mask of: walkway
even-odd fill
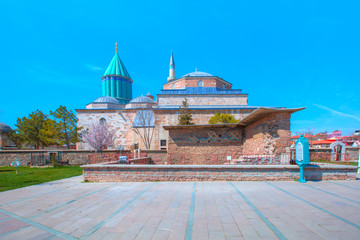
[[[0,239],[154,239],[158,240],[165,239],[358,239],[360,235],[360,181],[331,181],[300,183],[292,181],[286,182],[151,182],[125,183],[82,183],[82,176],[62,180],[0,193]]]

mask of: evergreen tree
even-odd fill
[[[182,106],[180,106],[180,115],[178,117],[178,125],[194,125],[194,123],[192,123],[192,115],[186,98],[185,98],[182,103]]]
[[[55,145],[59,145],[59,124],[54,120],[50,119],[46,119],[43,124],[42,127],[39,132],[42,146],[48,146]]]
[[[59,121],[58,123],[59,135],[60,144],[63,145],[63,144],[67,145],[68,149],[70,149],[70,145],[71,143],[75,143],[79,141],[78,131],[77,124],[77,120],[78,120],[72,110],[68,111],[66,107],[65,106],[61,106],[55,111],[50,111],[50,113],[53,117]]]
[[[209,119],[209,124],[216,124],[233,123],[237,123],[238,121],[233,115],[229,114],[223,114],[217,113]]]
[[[17,123],[14,125],[18,128],[14,131],[17,132],[17,137],[23,141],[23,143],[26,143],[31,145],[35,147],[35,149],[39,149],[40,146],[46,146],[46,142],[41,139],[40,131],[43,126],[44,123],[48,118],[44,113],[38,110],[35,110],[37,111],[31,113],[27,119],[27,117],[19,118],[17,119]]]

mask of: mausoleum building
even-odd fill
[[[171,53],[169,68],[169,76],[155,99],[149,92],[144,96],[139,96],[132,98],[132,80],[116,50],[115,54],[102,79],[103,95],[87,105],[85,109],[77,109],[78,125],[85,128],[92,122],[105,121],[115,133],[115,149],[128,149],[134,144],[139,144],[140,148],[146,149],[144,143],[134,129],[142,130],[151,128],[151,144],[147,147],[152,150],[199,151],[209,151],[221,148],[236,149],[243,153],[275,153],[277,148],[283,150],[290,145],[290,114],[302,109],[267,108],[248,105],[248,95],[240,89],[234,89],[231,83],[219,77],[205,72],[195,71],[178,78],[175,74],[175,64],[173,53]],[[191,126],[178,126],[178,119],[180,107],[186,98],[195,124]],[[236,124],[209,125],[208,121],[217,112],[231,114],[240,121]],[[83,143],[78,143],[78,149],[85,149],[89,147]]]

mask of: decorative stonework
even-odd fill
[[[202,143],[200,144],[209,143],[217,143],[217,144],[233,142],[241,142],[242,140],[242,131],[239,129],[235,130],[231,130],[227,132],[221,134],[215,131],[210,131],[207,133],[208,137],[202,137],[194,133],[189,134],[182,136],[178,138],[173,138],[174,142],[178,144],[183,144],[187,143],[189,144],[193,144]]]

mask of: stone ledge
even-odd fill
[[[264,181],[287,180],[295,180],[299,178],[299,167],[295,165],[243,165],[239,166],[235,165],[230,166],[218,165],[128,165],[120,165],[112,164],[108,165],[95,164],[91,165],[83,165],[83,173],[84,179],[88,181],[111,182],[158,181]],[[315,165],[305,168],[305,178],[308,180],[356,180],[356,175],[357,167],[353,166],[340,166],[326,165],[320,166]]]

